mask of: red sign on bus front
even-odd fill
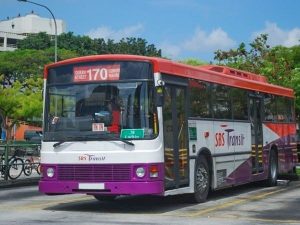
[[[74,77],[74,82],[81,82],[102,81],[119,80],[120,76],[120,65],[100,65],[98,66],[90,66],[74,67],[73,71]]]

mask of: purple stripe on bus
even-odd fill
[[[98,194],[122,195],[143,195],[147,194],[154,195],[164,195],[164,181],[140,182],[104,182],[104,190],[86,190],[88,189],[80,190],[79,185],[80,182],[70,181],[65,182],[61,181],[39,181],[39,191],[48,194],[70,194],[75,193]]]
[[[283,174],[292,171],[296,161],[295,156],[293,149],[297,147],[295,145],[285,144],[286,137],[283,137],[272,142],[267,145],[263,147],[263,165],[264,171],[261,173],[253,176],[252,171],[252,157],[250,157],[234,170],[226,179],[224,186],[241,184],[266,179],[268,175],[269,151],[272,145],[277,146],[278,154],[278,164],[279,174]]]
[[[146,164],[138,163],[136,164],[42,164],[43,172],[43,177],[39,184],[39,190],[44,193],[62,194],[73,193],[90,193],[94,192],[101,193],[132,195],[133,194],[146,194],[163,195],[164,189],[164,163],[152,163]],[[105,190],[79,190],[78,187],[79,183],[89,183],[96,184],[103,183],[105,187]],[[158,172],[158,177],[154,178],[150,177],[150,167],[157,164]],[[135,170],[140,167],[144,167],[146,172],[144,177],[140,178],[135,174]],[[52,178],[47,177],[47,168],[54,168],[55,173]]]

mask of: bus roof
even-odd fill
[[[236,87],[259,92],[269,93],[282,96],[290,97],[294,97],[294,93],[292,89],[286,88],[268,83],[266,77],[248,72],[227,67],[211,65],[199,66],[192,66],[157,57],[151,57],[134,55],[112,54],[108,54],[106,55],[94,55],[74,58],[61,61],[51,64],[45,66],[45,77],[47,77],[48,69],[55,67],[76,63],[95,61],[115,61],[113,60],[122,61],[140,61],[151,62],[153,65],[154,72],[159,73],[164,73],[176,76],[196,79]]]

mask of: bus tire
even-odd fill
[[[265,185],[269,187],[278,185],[277,184],[278,170],[278,158],[275,150],[271,149],[269,157],[268,173],[268,177],[266,181],[265,180]]]
[[[210,172],[207,160],[204,156],[200,156],[197,160],[196,162],[194,178],[194,191],[192,200],[196,203],[201,203],[206,201],[209,192],[210,186]]]
[[[94,195],[94,198],[98,200],[99,201],[114,201],[116,198],[116,196],[112,195]]]

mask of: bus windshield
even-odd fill
[[[157,135],[156,116],[156,112],[153,101],[153,95],[154,91],[153,82],[147,81],[132,81],[128,82],[115,82],[93,83],[77,83],[54,85],[49,85],[46,90],[45,125],[44,141],[100,140],[114,140],[111,138],[134,139],[152,139]]]

